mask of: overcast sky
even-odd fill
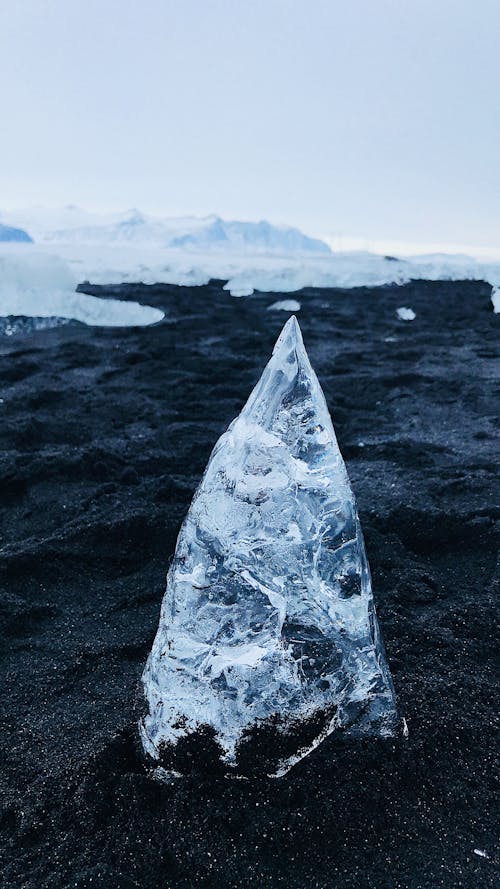
[[[296,224],[312,233],[408,241],[499,246],[500,237],[500,0],[175,0],[0,0],[0,208],[75,203],[94,209],[124,209],[130,207],[167,214],[214,212],[229,218],[260,219]]]

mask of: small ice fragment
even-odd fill
[[[488,853],[486,851],[476,848],[473,851],[477,856],[488,859],[489,857]]]
[[[416,318],[416,314],[413,309],[406,307],[399,307],[396,312],[396,314],[399,320],[408,321],[412,321]]]
[[[174,783],[177,779],[185,777],[181,773],[175,770],[168,770],[160,766],[158,766],[153,770],[153,774],[155,778],[163,783],[168,784]]]
[[[301,310],[301,305],[298,301],[291,299],[286,299],[284,300],[278,301],[268,306],[268,310],[284,311],[289,312],[297,312]]]
[[[493,313],[500,313],[500,285],[498,285],[493,287],[491,295],[491,300],[493,307]]]
[[[409,736],[409,729],[405,717],[402,718],[403,730],[403,736],[406,740]]]
[[[214,744],[226,765],[237,768],[256,751],[266,750],[262,772],[282,776],[337,728],[345,734],[393,735],[397,728],[394,691],[375,614],[370,575],[356,504],[322,390],[306,353],[297,319],[293,315],[286,323],[263,373],[242,411],[217,442],[182,527],[169,573],[157,634],[142,677],[148,712],[139,725],[145,754],[166,769],[182,769],[184,743]],[[255,746],[247,734],[257,732]]]
[[[231,297],[241,298],[253,295],[254,290],[253,286],[246,284],[242,284],[239,286],[236,285],[229,287],[230,281],[228,284],[224,285],[224,290],[230,290]]]

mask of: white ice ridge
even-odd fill
[[[317,717],[317,729],[308,746],[311,750],[334,729],[385,735],[393,733],[395,716],[394,691],[377,624],[365,548],[353,494],[322,390],[308,358],[295,316],[286,322],[269,362],[242,411],[217,442],[182,527],[167,582],[157,634],[143,674],[143,684],[149,712],[140,724],[144,750],[155,760],[161,759],[161,749],[204,726],[211,726],[230,766],[237,762],[238,745],[247,730],[278,718],[278,731],[288,733]],[[287,763],[290,768],[304,753],[296,750]],[[277,774],[285,773],[287,762],[276,763]]]
[[[366,252],[309,253],[296,249],[277,251],[254,249],[248,246],[244,249],[182,246],[161,248],[150,244],[93,244],[54,241],[19,246],[19,252],[28,260],[31,252],[55,254],[68,265],[77,281],[104,285],[141,282],[145,284],[163,283],[199,287],[214,279],[226,280],[225,289],[234,297],[250,296],[255,291],[284,294],[295,292],[305,287],[336,288],[375,287],[391,284],[402,285],[412,280],[475,280],[489,282],[497,290],[493,292],[495,311],[500,305],[500,263],[478,261],[470,257],[451,255],[416,256],[394,259]],[[12,252],[13,246],[9,244],[0,249]]]

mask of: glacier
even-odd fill
[[[159,626],[142,678],[147,710],[140,723],[141,740],[149,761],[163,767],[181,740],[209,730],[217,742],[223,763],[237,772],[242,752],[252,743],[252,733],[271,727],[276,738],[286,738],[286,756],[278,739],[275,755],[266,734],[270,774],[282,775],[335,729],[345,733],[393,734],[397,721],[393,686],[378,627],[362,533],[353,494],[321,387],[308,359],[297,320],[293,315],[282,329],[271,358],[241,413],[217,442],[179,534],[161,609]]]

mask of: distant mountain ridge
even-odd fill
[[[0,242],[32,243],[33,240],[27,232],[20,228],[10,226],[0,223]]]
[[[257,222],[227,221],[215,215],[206,217],[157,217],[145,214],[136,209],[114,214],[93,214],[70,205],[59,211],[40,209],[13,211],[8,215],[16,222],[24,225],[32,232],[37,242],[46,244],[67,243],[93,246],[108,245],[136,245],[141,247],[172,248],[191,250],[215,250],[219,248],[247,252],[301,252],[309,254],[331,254],[330,247],[323,241],[306,235],[297,228],[274,225],[264,220]]]

